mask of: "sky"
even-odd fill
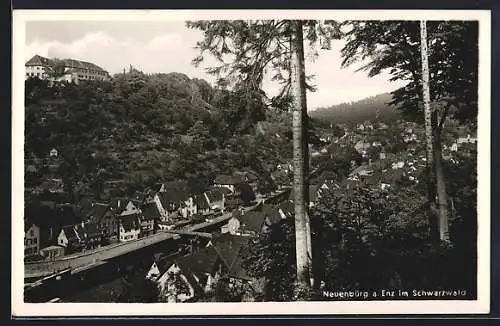
[[[26,46],[24,50],[26,61],[36,54],[47,57],[70,58],[92,62],[100,66],[112,74],[121,72],[130,65],[146,73],[169,72],[177,72],[186,74],[191,78],[203,78],[212,84],[216,78],[203,70],[216,61],[208,57],[203,66],[195,68],[190,61],[200,53],[194,48],[197,41],[203,39],[200,31],[186,28],[183,21],[57,21],[31,21],[26,23]],[[389,76],[385,75],[369,78],[365,72],[356,72],[356,67],[341,69],[340,51],[343,46],[343,41],[332,41],[332,50],[319,50],[319,57],[311,61],[306,48],[306,73],[316,76],[312,84],[317,85],[317,92],[307,94],[307,102],[309,110],[341,103],[355,101],[399,88],[403,84],[396,82],[388,82]],[[265,91],[271,96],[276,94],[279,87],[268,80],[264,85]]]

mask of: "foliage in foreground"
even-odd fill
[[[453,288],[466,289],[468,293],[476,293],[476,203],[476,173],[475,156],[458,155],[454,162],[450,161],[447,181],[452,192],[450,197],[455,201],[453,217],[451,221],[451,235],[454,246],[433,247],[428,237],[428,222],[426,206],[425,187],[421,184],[404,182],[382,190],[379,183],[340,181],[341,188],[325,192],[311,212],[311,225],[313,240],[313,269],[316,282],[322,283],[324,291],[345,290],[409,289],[416,288],[449,289]],[[266,300],[287,301],[294,299],[294,272],[295,268],[293,219],[285,219],[275,225],[268,234],[263,234],[253,246],[245,265],[254,275],[267,278]]]

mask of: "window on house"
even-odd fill
[[[30,232],[30,236],[34,236],[34,232],[31,228]]]

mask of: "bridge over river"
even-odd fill
[[[136,240],[128,242],[111,245],[69,256],[59,258],[55,260],[38,262],[25,262],[24,265],[25,272],[24,279],[32,279],[44,277],[71,270],[72,274],[101,264],[108,260],[143,248],[170,239],[179,239],[181,234],[190,235],[196,235],[198,231],[225,222],[231,218],[232,213],[227,213],[205,222],[185,227],[177,232],[161,231],[155,234]],[[254,210],[258,204],[244,208],[244,211]]]

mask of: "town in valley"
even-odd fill
[[[341,55],[348,67],[361,40],[374,47],[389,41],[410,53],[408,62],[389,51],[383,52],[395,66],[392,77],[411,81],[406,86],[356,100],[309,109],[304,122],[303,188],[297,188],[295,140],[292,112],[296,102],[285,96],[269,98],[249,86],[250,74],[240,66],[256,66],[259,60],[241,59],[235,85],[221,78],[214,83],[176,71],[164,72],[145,71],[134,62],[126,62],[120,71],[108,71],[105,65],[80,55],[71,58],[35,54],[25,60],[24,229],[24,297],[26,302],[221,302],[290,301],[297,300],[296,224],[296,191],[304,192],[310,260],[311,300],[432,300],[431,291],[442,291],[441,299],[457,299],[448,289],[464,294],[459,299],[475,299],[477,283],[477,179],[477,55],[477,23],[444,21],[428,22],[428,37],[443,42],[442,54],[429,53],[431,107],[436,108],[433,123],[434,150],[430,165],[425,121],[420,81],[407,76],[421,75],[419,22],[373,22],[373,28],[388,31],[384,36],[366,36],[366,26],[356,22],[346,35],[326,34],[334,42],[346,42]],[[256,33],[266,38],[264,26],[280,30],[280,21],[232,25],[236,34]],[[188,22],[186,29],[199,30],[206,52],[220,50],[207,41],[217,30],[202,22]],[[384,60],[374,55],[371,70],[389,69]],[[305,44],[315,27],[304,23]],[[321,32],[335,26],[317,22]],[[429,183],[435,184],[434,194],[429,202]],[[346,291],[360,295],[332,295]],[[397,34],[406,33],[406,45]]]

